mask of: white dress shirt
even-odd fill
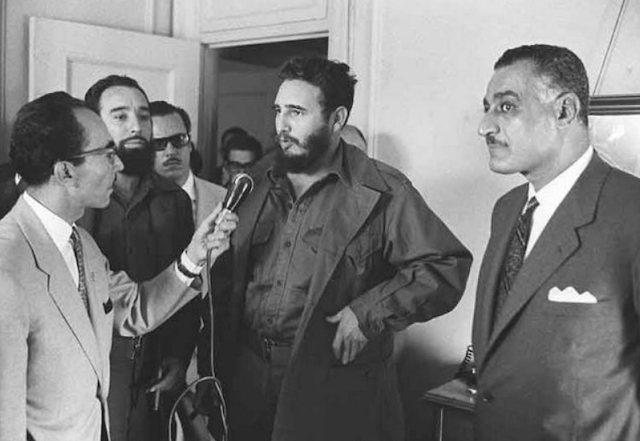
[[[78,286],[79,278],[77,262],[71,241],[72,226],[68,222],[61,218],[32,197],[25,190],[24,195],[25,202],[31,207],[60,252],[71,274],[77,288]],[[192,273],[198,274],[202,271],[202,266],[198,266],[191,261],[184,250],[181,256],[181,260],[186,269]],[[187,285],[191,285],[193,278],[187,276],[177,269],[177,264],[174,264],[175,273],[180,280]]]
[[[583,172],[587,167],[593,155],[594,149],[590,145],[584,154],[570,166],[545,186],[536,192],[533,185],[529,184],[528,195],[528,200],[535,196],[539,204],[533,214],[531,232],[524,257],[528,256],[533,247],[551,218]]]
[[[29,195],[28,191],[24,191],[24,196],[25,202],[31,207],[60,252],[66,264],[77,287],[79,282],[78,268],[76,259],[71,240],[72,226],[68,222],[61,218],[39,202]]]
[[[181,188],[187,193],[191,201],[192,209],[192,214],[194,221],[194,226],[197,218],[196,210],[197,206],[196,201],[196,196],[195,181],[193,173],[190,171],[187,179]]]

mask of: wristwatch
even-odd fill
[[[185,252],[183,252],[177,261],[177,269],[184,275],[189,278],[197,278],[200,274],[189,271],[183,263],[182,260],[184,253]]]

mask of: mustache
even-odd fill
[[[291,142],[299,145],[300,143],[298,139],[294,137],[284,133],[279,133],[281,134],[277,134],[274,138],[275,143],[285,142]]]
[[[175,157],[171,157],[167,159],[161,163],[165,166],[175,164],[181,164],[182,162],[180,158]]]
[[[125,148],[125,146],[128,142],[133,141],[138,141],[142,143],[145,147],[149,144],[149,140],[148,140],[141,136],[137,135],[133,135],[133,136],[122,139],[117,145],[118,148]]]
[[[485,136],[486,145],[487,144],[488,146],[495,145],[504,147],[508,147],[507,143],[499,140],[493,135],[489,134]]]

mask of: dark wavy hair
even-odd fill
[[[74,114],[74,109],[88,108],[84,102],[71,96],[65,92],[54,92],[45,95],[24,105],[18,112],[11,136],[10,149],[10,156],[16,171],[28,185],[38,185],[47,182],[53,171],[54,164],[59,161],[66,160],[82,152],[82,147],[86,139],[84,130]],[[72,162],[80,163],[85,160],[81,158]]]
[[[548,79],[551,86],[559,89],[563,92],[571,92],[576,94],[580,102],[580,110],[578,115],[581,121],[588,125],[589,99],[589,83],[585,67],[579,57],[572,51],[563,47],[541,44],[526,45],[506,50],[493,66],[495,70],[508,66],[520,61],[530,61],[534,66],[538,74]]]
[[[227,129],[222,133],[221,138],[221,145],[223,149],[226,143],[228,143],[229,139],[235,136],[242,135],[248,135],[247,131],[246,130],[242,128],[237,126],[234,126]]]
[[[261,143],[253,136],[247,134],[245,135],[237,135],[229,139],[229,141],[223,146],[222,153],[224,159],[228,160],[230,151],[235,150],[249,151],[253,153],[255,160],[260,159],[262,156],[263,151]]]
[[[347,64],[318,57],[294,57],[284,64],[279,73],[279,77],[283,80],[302,80],[319,88],[322,93],[323,103],[323,113],[326,119],[337,107],[344,106],[350,114],[353,105],[355,85],[357,81],[354,75],[350,74],[350,68]]]
[[[105,90],[111,87],[120,86],[136,89],[140,91],[148,102],[150,102],[146,93],[135,79],[121,75],[110,75],[99,80],[88,89],[85,95],[85,101],[88,107],[98,114],[100,114],[100,99]]]
[[[171,104],[165,101],[160,100],[149,103],[149,111],[151,116],[165,116],[170,115],[174,113],[178,114],[182,120],[186,130],[189,134],[191,131],[192,124],[188,113],[184,109],[177,106]]]

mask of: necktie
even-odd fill
[[[532,197],[527,203],[525,211],[518,218],[515,230],[511,238],[502,268],[497,296],[495,302],[493,323],[495,323],[511,290],[512,284],[521,268],[523,263],[531,229],[533,213],[539,204],[535,197]]]
[[[78,291],[82,299],[86,309],[89,313],[88,289],[87,291],[85,268],[84,265],[82,245],[78,232],[75,226],[73,227],[70,239],[72,243],[73,250],[76,258],[78,269]]]

